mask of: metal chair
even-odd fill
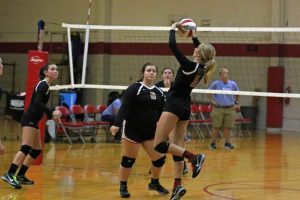
[[[58,106],[57,105],[56,110],[59,110],[62,114],[60,121],[56,122],[56,131],[57,135],[62,132],[67,138],[70,144],[72,144],[71,136],[72,136],[71,134],[75,133],[79,136],[83,143],[85,143],[84,139],[82,135],[83,127],[84,126],[83,122],[76,122],[72,120],[70,111],[66,107],[62,106]]]

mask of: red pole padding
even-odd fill
[[[267,128],[281,129],[282,128],[283,120],[283,98],[275,97],[268,97],[267,100]],[[276,67],[269,67],[268,70],[268,92],[282,93],[284,90],[284,67],[280,66]]]
[[[26,85],[26,93],[24,109],[25,109],[25,112],[29,106],[33,91],[34,91],[35,87],[39,80],[39,72],[42,67],[46,64],[48,63],[48,52],[36,51],[29,51],[28,58],[27,76]],[[40,121],[39,126],[42,145],[42,149],[43,151],[44,143],[44,139],[45,127],[46,117],[45,117]],[[42,164],[43,157],[43,153],[41,153],[39,157],[35,160],[33,164],[38,165]]]

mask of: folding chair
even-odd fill
[[[84,139],[82,135],[83,127],[83,122],[76,122],[72,121],[70,112],[67,107],[62,106],[58,106],[57,105],[56,110],[59,110],[62,114],[62,118],[61,116],[60,122],[56,122],[56,128],[57,126],[56,132],[58,137],[59,132],[60,134],[62,131],[67,138],[70,144],[72,144],[71,137],[70,133],[74,133],[77,132],[83,143],[85,143]]]
[[[107,107],[106,105],[98,105],[97,107],[98,113],[99,111],[100,116],[100,118],[103,112]]]
[[[199,139],[204,139],[204,136],[200,128],[200,124],[204,123],[202,119],[198,119],[199,113],[200,115],[199,106],[195,104],[192,104],[191,107],[191,112],[190,116],[189,125],[191,125],[194,129]]]
[[[204,124],[207,130],[208,135],[212,136],[211,135],[211,130],[209,126],[212,126],[212,121],[213,123],[211,114],[212,112],[212,106],[210,105],[199,105],[199,116],[202,121],[203,119],[202,124]]]
[[[244,118],[240,110],[240,109],[237,108],[236,111],[235,125],[237,126],[237,135],[242,136],[243,136],[242,131],[241,125],[244,124],[250,124],[252,122],[251,118]],[[247,132],[249,137],[250,135],[251,137],[251,131],[249,130]]]
[[[98,116],[97,118],[99,118],[98,122],[99,121],[100,121],[104,124],[100,126],[105,131],[106,135],[106,142],[110,141],[109,140],[110,131],[109,133],[110,122],[102,121],[101,118],[103,111],[108,107],[105,105],[101,105],[103,104],[97,106]]]
[[[101,115],[100,115],[103,111],[103,109],[101,113],[100,112],[95,105],[86,105],[84,106],[85,120],[86,122],[93,123],[96,127],[95,133],[97,136],[98,128],[103,128],[107,134],[110,124],[109,122],[101,121]],[[107,141],[107,136],[106,139]]]
[[[72,114],[71,117],[74,122],[83,122],[84,129],[83,132],[83,136],[91,136],[94,142],[95,140],[96,142],[96,137],[97,131],[96,133],[97,129],[98,123],[86,117],[84,110],[81,105],[73,105],[70,110]]]

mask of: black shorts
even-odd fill
[[[34,115],[28,112],[25,112],[22,117],[21,120],[21,126],[24,127],[32,127],[38,129],[39,129],[38,124],[40,120],[33,116]]]
[[[175,114],[179,119],[181,121],[189,120],[190,118],[191,109],[190,106],[190,97],[182,97],[173,95],[169,95],[171,96],[167,97],[166,106],[165,104],[164,111],[166,111]]]
[[[139,130],[128,128],[125,124],[124,135],[121,137],[135,143],[141,143],[148,140],[153,140],[155,136],[155,130],[151,131],[147,130],[147,132],[144,128],[144,130]]]

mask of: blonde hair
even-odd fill
[[[204,76],[204,82],[207,86],[207,84],[210,80],[215,70],[217,65],[215,59],[214,59],[216,55],[216,51],[214,47],[209,43],[201,43],[199,46],[199,47],[201,54],[201,59],[203,63],[205,63],[207,70]]]

